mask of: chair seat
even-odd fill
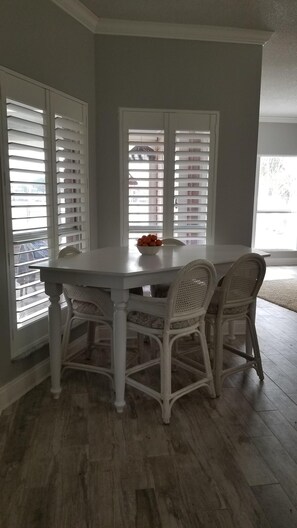
[[[83,314],[86,315],[95,315],[102,316],[104,315],[101,309],[97,306],[91,303],[83,301],[75,301],[74,299],[73,304],[73,310],[77,313]]]
[[[224,315],[230,315],[234,314],[235,315],[246,314],[249,305],[244,305],[246,306],[241,306],[235,307],[225,308],[223,312]],[[211,302],[208,308],[207,313],[208,314],[212,314],[214,315],[218,313],[218,304]]]
[[[141,312],[132,311],[128,315],[128,321],[147,328],[157,329],[164,330],[164,318],[159,317],[149,314]],[[179,329],[191,327],[199,322],[199,318],[192,318],[190,319],[184,320],[171,323],[170,326],[171,329]]]
[[[221,287],[219,285],[215,291],[212,298],[207,310],[207,314],[212,315],[210,314],[214,315],[218,313],[218,310],[220,302]],[[245,314],[249,306],[248,302],[247,304],[243,304],[239,306],[235,306],[231,307],[225,306],[223,310],[223,315],[232,315]],[[235,301],[240,298],[240,292],[236,296],[236,292],[237,291],[233,292],[234,298],[233,300]]]
[[[170,284],[158,284],[154,285],[151,285],[150,287],[151,291],[151,295],[154,297],[161,298],[166,298],[168,294],[168,289],[169,291]]]

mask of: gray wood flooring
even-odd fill
[[[106,377],[68,370],[63,376],[63,392],[58,402],[51,399],[48,379],[3,412],[0,418],[0,524],[1,528],[277,528],[297,528],[297,314],[259,299],[257,315],[257,325],[266,379],[260,383],[254,370],[234,375],[226,380],[221,398],[212,401],[202,389],[183,398],[174,406],[170,426],[162,425],[159,405],[135,390],[127,390],[127,408],[122,416],[113,410],[111,386]]]

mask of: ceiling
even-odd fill
[[[260,112],[261,116],[285,118],[297,118],[297,0],[79,0],[82,4],[100,18],[121,20],[142,21],[234,27],[239,28],[273,31],[274,33],[263,49],[262,85],[261,89]]]

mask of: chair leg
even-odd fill
[[[96,324],[94,321],[90,321],[88,322],[87,333],[87,359],[91,359],[91,353],[92,347],[94,344],[95,336]]]
[[[214,398],[216,397],[216,393],[214,383],[213,375],[211,367],[209,353],[206,339],[205,334],[205,326],[203,323],[201,326],[201,330],[198,331],[199,339],[200,337],[201,348],[203,356],[206,373],[209,380],[209,392],[211,397]]]
[[[66,358],[67,354],[67,350],[69,342],[71,328],[72,318],[72,314],[68,312],[66,322],[64,327],[64,331],[62,340],[62,344],[61,346],[62,350],[61,355],[62,361]]]
[[[145,362],[145,337],[143,334],[137,333],[137,350],[139,362],[140,364]]]
[[[162,406],[162,419],[165,424],[169,424],[171,415],[170,399],[171,393],[171,349],[169,341],[169,337],[167,334],[163,339],[163,348],[160,353],[161,384]]]
[[[229,321],[228,328],[228,339],[230,340],[234,340],[236,339],[235,332],[235,321]]]
[[[212,329],[214,328],[214,324],[213,324],[209,320],[205,321],[205,334],[208,347],[209,355],[211,363],[213,362],[213,358],[214,354],[213,350],[214,348],[214,341],[212,333]]]
[[[223,330],[221,322],[216,322],[214,330],[214,364],[213,368],[214,374],[214,380],[216,396],[220,396],[222,387],[222,382],[223,360]]]
[[[250,317],[247,317],[248,327],[249,327],[252,344],[256,361],[256,370],[259,378],[262,382],[264,380],[264,376],[261,357],[258,339],[256,330],[255,325],[253,321]]]

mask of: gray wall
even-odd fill
[[[118,151],[119,137],[118,108],[125,107],[213,110],[220,111],[220,131],[215,238],[217,243],[239,243],[250,244],[251,234],[261,69],[262,47],[255,46],[126,37],[95,36],[48,0],[1,0],[0,13],[0,65],[61,90],[89,103],[90,176],[92,247],[119,244],[120,208],[119,159]],[[0,308],[1,318],[0,385],[13,379],[45,357],[47,350],[36,353],[24,360],[11,363],[9,347],[6,272],[5,268],[3,216],[1,207],[0,216]],[[96,104],[98,109],[95,122]]]
[[[259,126],[258,147],[258,155],[279,156],[297,156],[297,123],[270,123],[260,122]]]
[[[100,245],[119,244],[120,208],[119,162],[119,134],[118,111],[119,107],[208,110],[220,111],[219,152],[218,158],[215,239],[216,243],[240,243],[249,245],[251,241],[258,126],[258,120],[262,51],[260,46],[127,37],[102,36],[96,35],[95,42],[96,86],[98,174],[98,224]]]
[[[92,214],[96,216],[96,188],[94,142],[95,131],[94,60],[94,35],[48,0],[1,0],[0,11],[0,65],[67,93],[89,103],[90,125],[89,129],[90,149],[90,182],[92,202],[91,207]],[[7,303],[7,286],[5,264],[5,247],[3,223],[2,196],[0,196],[0,303],[1,325],[0,360],[0,386],[16,377],[42,359],[47,356],[47,349],[32,355],[27,359],[11,362],[9,346],[9,327]],[[97,244],[96,223],[92,224],[92,237],[93,245]]]

